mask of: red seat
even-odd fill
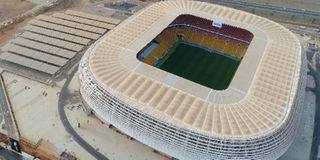
[[[252,33],[244,29],[228,25],[224,24],[223,23],[222,28],[219,28],[212,26],[212,21],[191,15],[185,15],[185,14],[177,17],[171,24],[187,24],[198,27],[204,29],[210,30],[211,31],[216,32],[229,36],[246,41],[251,42],[253,35]]]

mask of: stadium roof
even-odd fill
[[[193,1],[174,0],[156,3],[140,11],[126,20],[98,41],[91,49],[89,57],[89,67],[95,78],[105,89],[124,101],[149,114],[159,119],[180,127],[211,136],[222,137],[228,137],[234,139],[262,136],[274,131],[287,121],[297,89],[301,65],[301,48],[298,39],[286,28],[267,19],[245,12],[213,4]],[[182,14],[190,14],[246,29],[253,33],[254,37],[229,87],[225,90],[219,91],[211,89],[143,63],[136,59],[136,54],[154,38],[177,17]]]

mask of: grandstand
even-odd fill
[[[86,52],[81,61],[79,68],[80,91],[82,99],[87,106],[92,108],[97,116],[139,141],[161,152],[179,159],[201,160],[212,159],[277,159],[287,150],[294,138],[300,115],[306,81],[306,60],[298,40],[288,29],[270,20],[245,12],[222,6],[202,2],[183,0],[172,0],[155,3],[136,13],[102,37]],[[195,80],[185,78],[176,71],[169,70],[176,64],[178,70],[187,66],[199,65],[200,58],[194,62],[184,62],[178,61],[184,52],[189,57],[196,56],[192,50],[201,48],[195,53],[214,56],[221,55],[239,60],[239,64],[230,83],[225,89],[215,89]],[[213,65],[222,65],[214,62]],[[214,84],[220,82],[215,80]]]
[[[216,27],[212,25],[212,21],[191,15],[180,15],[151,42],[141,51],[137,55],[138,59],[147,64],[151,65],[192,81],[216,90],[222,90],[227,88],[231,81],[233,76],[253,37],[252,33],[246,30],[223,24],[221,28]],[[182,43],[185,49],[178,47],[179,51],[173,51]],[[168,65],[167,60],[170,61]]]

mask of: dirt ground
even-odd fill
[[[273,20],[273,21],[282,22],[287,22],[299,24],[303,25],[303,26],[308,25],[317,26],[314,28],[320,28],[318,27],[320,24],[320,18],[318,17],[312,16],[298,15],[290,14],[279,12],[261,9],[247,7],[230,5],[231,4],[216,3],[218,4],[232,8],[233,8],[244,11]],[[246,0],[249,1],[257,1],[255,2],[261,1],[261,3],[265,3],[266,0]],[[289,6],[286,7],[296,8],[299,8],[299,5],[291,5]],[[284,6],[281,4],[272,4],[273,5]],[[271,4],[271,2],[273,2],[273,0],[272,0],[267,4]],[[316,8],[320,8],[320,7],[316,6],[314,7]],[[315,4],[318,3],[320,3],[320,0],[319,2],[315,2]],[[306,0],[309,1],[311,0]]]
[[[15,25],[5,31],[0,31],[0,44],[6,40],[7,40],[7,39],[10,35],[14,33],[14,32],[18,27],[20,25]]]
[[[320,9],[320,1],[318,0],[244,0],[242,1],[253,2],[262,3],[271,5],[280,6],[291,8],[297,8],[310,10],[319,11]]]
[[[11,18],[23,13],[31,9],[36,6],[36,5],[26,0],[0,0],[0,22],[1,22],[9,18]]]
[[[15,35],[13,34],[15,34],[18,29],[19,31],[20,26],[23,26],[25,23],[26,22],[31,19],[29,18],[28,18],[23,21],[19,23],[9,26],[9,27],[2,30],[0,30],[0,50],[2,45],[6,40],[9,40],[10,38],[11,37]],[[1,1],[3,0],[0,0]]]

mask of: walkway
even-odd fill
[[[317,159],[318,151],[320,140],[320,80],[319,75],[320,71],[316,70],[309,64],[308,63],[308,67],[310,71],[310,73],[307,73],[313,76],[315,81],[315,88],[310,88],[311,91],[313,91],[316,97],[316,108],[315,119],[313,137],[312,147],[311,149],[310,160],[315,160]],[[316,68],[319,69],[318,67],[320,67],[319,60],[316,65]]]
[[[10,160],[23,160],[24,158],[19,154],[13,151],[7,150],[9,149],[1,148],[0,151],[0,159],[4,158]]]
[[[67,79],[61,91],[59,96],[58,109],[59,115],[63,125],[65,129],[79,145],[94,157],[99,160],[109,160],[106,157],[97,151],[89,144],[78,135],[71,125],[68,120],[64,109],[66,102],[65,96],[66,97],[68,97],[68,87],[70,83],[70,82],[77,71],[78,69],[78,67],[76,67],[72,72],[70,75],[68,75]]]
[[[2,75],[0,75],[0,114],[1,114],[5,121],[6,129],[8,133],[8,136],[17,140],[19,139],[19,135],[15,124],[12,118],[13,118],[9,109],[10,105],[7,100],[6,95],[5,89],[4,87],[4,83],[2,77]],[[2,119],[1,120],[2,122]]]

